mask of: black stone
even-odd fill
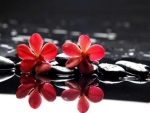
[[[99,69],[98,78],[100,82],[107,83],[107,84],[118,83],[122,82],[122,78],[126,76],[126,74],[125,70],[121,67],[117,65],[114,64],[102,63],[98,65]]]
[[[58,62],[54,60],[55,61],[51,61],[50,64],[52,66],[58,65]]]
[[[55,86],[60,88],[63,89],[68,89],[68,85],[67,87],[64,81],[59,81],[61,82],[54,82]]]
[[[20,77],[22,72],[21,73],[20,67],[20,63],[22,62],[19,62],[15,64],[15,75],[18,77]]]
[[[92,64],[94,72],[94,73],[98,73],[97,72],[99,68],[98,65],[94,64]]]
[[[135,84],[145,84],[149,82],[149,80],[147,79],[144,80],[139,77],[133,76],[126,76],[128,77],[125,77],[124,76],[123,81],[127,81]]]
[[[122,83],[124,81],[117,79],[112,79],[108,78],[110,79],[106,78],[102,78],[98,80],[100,81],[99,82],[106,84],[115,84]]]
[[[5,70],[0,70],[0,82],[6,81],[7,80],[13,77],[15,74],[14,70],[9,70],[11,71]]]
[[[70,58],[70,57],[64,54],[65,53],[61,53],[57,55],[55,59],[59,64],[59,65],[64,66],[65,66],[66,61]]]
[[[64,77],[55,76],[55,78],[53,75],[53,79],[51,76],[51,81],[56,82],[63,82],[71,80],[74,80],[74,76]]]
[[[15,65],[14,62],[9,59],[2,56],[0,56],[0,70],[12,70],[13,69]]]
[[[52,73],[45,73],[43,74],[39,74],[35,75],[36,79],[47,82],[53,81],[54,82],[59,82],[64,81],[73,80],[74,78],[74,76],[68,76],[64,75],[66,76],[62,76]]]
[[[149,66],[148,66],[144,64],[138,63],[128,61],[120,60],[122,61],[117,61],[115,64],[120,66],[124,68],[127,73],[128,71],[128,74],[132,76],[133,75],[134,76],[138,76],[144,79],[148,77],[149,75]]]
[[[99,66],[99,70],[102,75],[107,76],[120,77],[125,77],[126,75],[126,74],[125,70],[121,67],[117,65],[114,64],[102,63],[97,66]]]
[[[62,66],[52,65],[50,71],[46,73],[40,73],[35,75],[36,79],[37,79],[48,82],[51,81],[56,81],[54,82],[59,81],[65,81],[74,79],[74,70],[71,70],[67,68]]]
[[[51,66],[51,69],[49,73],[56,74],[68,74],[66,75],[70,74],[74,74],[74,70],[69,69],[63,66]]]

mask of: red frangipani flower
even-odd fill
[[[17,53],[20,59],[22,59],[22,61],[20,67],[21,71],[24,72],[28,72],[32,71],[33,67],[39,62],[45,62],[53,60],[56,57],[57,53],[57,48],[55,44],[48,42],[50,43],[46,43],[43,47],[43,40],[41,36],[39,34],[35,33],[30,37],[29,42],[29,48],[27,45],[23,44],[21,44],[17,46]]]
[[[78,41],[80,48],[74,43],[70,42],[65,42],[67,43],[63,44],[62,49],[65,54],[69,56],[70,56],[70,58],[66,63],[66,67],[70,68],[74,68],[74,67],[78,66],[81,73],[88,74],[92,72],[93,72],[93,67],[90,63],[90,61],[96,62],[98,60],[102,59],[104,57],[105,51],[103,47],[101,45],[95,44],[91,46],[91,42],[90,38],[86,35],[81,35],[78,40]]]
[[[41,82],[36,80],[30,75],[22,75],[20,78],[21,85],[18,88],[16,93],[16,97],[20,99],[26,97],[28,94],[29,96],[29,103],[31,107],[35,109],[39,107],[41,105],[42,101],[41,95],[42,96],[48,101],[51,102],[55,100],[56,98],[56,92],[52,85],[48,83]]]
[[[77,104],[77,109],[78,109],[80,113],[86,113],[84,112],[88,111],[90,105],[89,104],[88,100],[95,103],[101,101],[103,99],[104,95],[103,91],[98,87],[95,86],[97,85],[89,85],[92,83],[92,79],[86,78],[81,77],[79,81],[79,84],[75,82],[71,81],[73,82],[69,81],[71,82],[66,82],[66,85],[71,89],[64,90],[61,95],[62,98],[67,101],[72,101],[76,99],[78,97],[79,97],[78,106]]]

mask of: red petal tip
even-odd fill
[[[20,99],[26,97],[29,93],[34,87],[34,84],[27,84],[25,85],[21,84],[18,88],[16,93],[16,97]]]
[[[74,89],[67,89],[69,90],[64,90],[61,95],[62,98],[66,101],[73,101],[74,100],[79,96],[80,92],[78,90]]]
[[[104,95],[103,91],[98,87],[94,86],[90,86],[92,87],[89,87],[87,94],[87,98],[92,102],[99,102],[103,99]]]
[[[85,96],[81,96],[78,102],[78,106],[77,107],[80,113],[84,113],[88,111],[89,107],[90,106],[88,101],[87,100]]]
[[[84,52],[90,47],[91,43],[91,42],[90,38],[86,35],[81,35],[78,40],[80,46],[82,51]]]
[[[29,98],[29,102],[30,106],[34,109],[36,109],[41,105],[42,101],[41,95],[40,95],[38,90],[36,89],[32,91]]]
[[[45,99],[48,101],[52,102],[53,101],[56,99],[56,92],[54,88],[51,84],[47,83],[45,83],[42,87],[40,91]]]
[[[63,44],[62,49],[65,54],[72,57],[77,57],[81,55],[81,51],[79,47],[74,43],[70,42],[65,42],[67,43]]]
[[[40,52],[43,44],[43,40],[41,36],[37,33],[35,33],[30,37],[29,41],[29,45],[32,51],[34,51],[36,55],[39,55]]]
[[[53,60],[56,56],[58,51],[57,46],[55,44],[48,42],[50,43],[46,43],[43,47],[41,51],[41,54],[40,55],[45,59],[43,60],[49,61]]]

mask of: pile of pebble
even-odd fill
[[[93,73],[89,76],[91,77],[96,81],[108,84],[112,84],[119,83],[125,81],[127,81],[138,84],[142,84],[146,83],[150,81],[150,77],[149,73],[150,71],[150,67],[147,65],[139,63],[132,62],[130,61],[120,60],[116,62],[114,63],[116,64],[105,63],[101,63],[97,65],[96,64],[92,64],[94,68],[94,73]],[[76,80],[82,74],[80,74],[78,69],[77,68],[73,69],[69,69],[65,67],[65,62],[70,58],[62,53],[60,54],[58,54],[54,61],[50,62],[51,66],[52,65],[51,69],[49,73],[44,75],[44,78],[49,79],[54,82],[56,86],[60,87],[64,87],[65,85],[65,81],[72,80]],[[20,62],[19,62],[15,64],[14,62],[7,58],[0,56],[0,82],[2,82],[9,79],[14,76],[18,76],[18,78],[21,74],[21,72],[19,66],[20,66]]]

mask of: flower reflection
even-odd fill
[[[21,84],[18,88],[16,93],[16,97],[20,99],[26,97],[28,94],[29,96],[29,104],[32,108],[36,109],[37,108],[41,105],[42,101],[41,95],[42,96],[46,99],[46,100],[51,102],[55,100],[56,98],[56,92],[54,88],[50,83],[38,81],[39,80],[33,79],[35,78],[31,75],[29,75],[25,74],[21,76],[20,79]]]
[[[78,40],[78,41],[80,48],[74,43],[70,42],[65,42],[67,43],[63,44],[62,49],[65,54],[71,57],[66,63],[66,67],[71,68],[73,68],[77,66],[79,67],[80,72],[85,74],[86,72],[86,74],[94,72],[93,71],[93,66],[88,62],[96,62],[98,60],[102,59],[104,56],[105,51],[103,47],[101,45],[95,44],[91,46],[91,42],[90,38],[86,35],[81,35]]]
[[[21,44],[17,46],[17,53],[19,58],[23,60],[22,61],[20,67],[21,71],[24,72],[31,72],[34,66],[39,62],[45,62],[53,60],[56,57],[57,53],[57,48],[55,44],[51,43],[52,42],[46,43],[43,47],[43,40],[41,36],[39,34],[35,33],[30,37],[29,42],[29,48],[27,45],[23,44]]]
[[[78,103],[77,108],[79,111],[79,112],[84,113],[87,111],[88,111],[90,105],[89,104],[88,100],[95,103],[98,102],[99,102],[103,99],[104,95],[103,91],[98,87],[97,86],[95,83],[93,86],[92,82],[93,84],[93,80],[90,78],[81,77],[79,81],[79,83],[72,81],[70,81],[66,82],[66,85],[71,89],[64,90],[61,95],[64,100],[67,101],[71,101],[75,100],[78,96],[79,98],[79,99]]]

